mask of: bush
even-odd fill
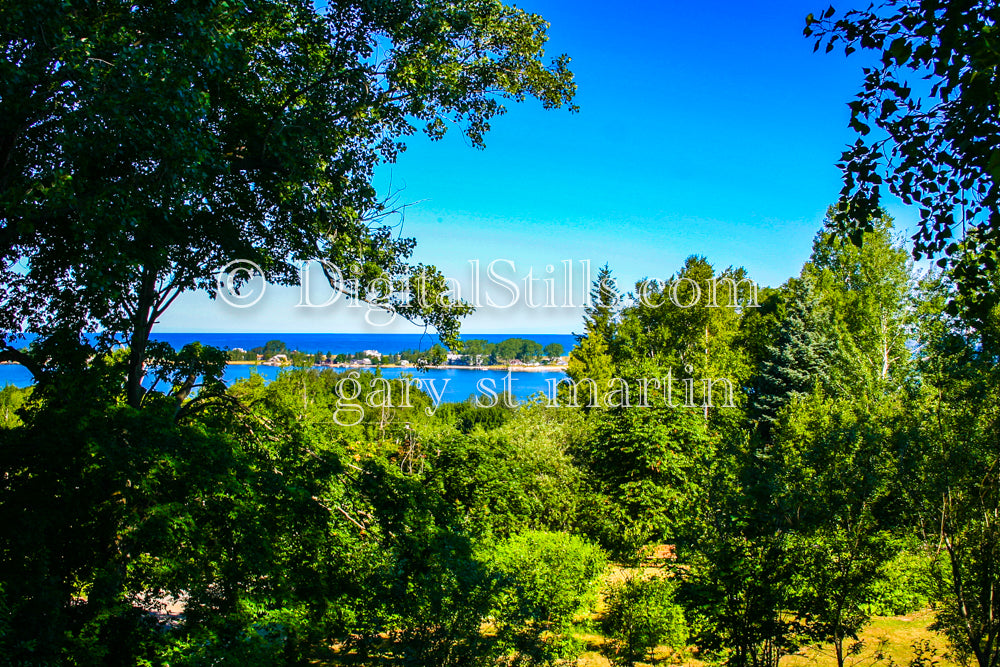
[[[884,616],[891,616],[909,613],[928,607],[931,597],[930,564],[927,556],[916,548],[903,548],[884,567],[880,577],[873,587],[874,596],[869,609],[871,614]]]
[[[608,640],[605,653],[614,664],[631,666],[661,644],[676,649],[684,648],[688,635],[682,608],[674,602],[675,582],[660,576],[648,579],[632,577],[612,587],[607,596],[607,607],[602,622],[602,629]]]
[[[550,664],[558,659],[573,657],[579,648],[567,632],[576,614],[596,601],[597,583],[606,569],[606,556],[600,548],[578,537],[564,533],[528,531],[495,545],[490,559],[501,583],[494,614],[498,639],[507,658],[513,664],[531,665]]]

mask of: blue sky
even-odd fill
[[[375,185],[384,192],[398,188],[406,207],[403,233],[419,240],[415,260],[437,265],[471,297],[473,260],[480,260],[480,300],[495,287],[485,270],[496,259],[499,274],[518,282],[521,302],[526,276],[555,278],[555,308],[483,308],[466,321],[465,332],[567,332],[581,329],[581,292],[587,288],[583,268],[609,264],[625,290],[642,277],[668,278],[689,254],[705,254],[716,266],[742,265],[760,285],[778,285],[800,270],[828,205],[836,200],[841,184],[835,161],[850,140],[847,104],[858,88],[863,58],[812,52],[812,42],[802,36],[805,15],[826,8],[807,1],[690,3],[621,1],[617,4],[560,0],[527,0],[518,6],[543,15],[551,24],[549,54],[569,53],[577,82],[579,113],[545,111],[531,99],[494,120],[485,151],[474,149],[457,131],[437,143],[415,136],[397,164],[380,168]],[[363,309],[297,308],[299,292],[270,287],[256,307],[238,310],[196,294],[184,298],[161,320],[161,331],[416,331],[400,322],[388,327],[365,325]],[[914,225],[915,211],[889,205],[900,229]],[[569,301],[563,284],[567,259],[574,267]],[[508,290],[493,289],[494,300],[502,306],[511,300]],[[536,302],[545,302],[544,283],[535,282]]]

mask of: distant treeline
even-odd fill
[[[444,365],[450,361],[468,365],[491,365],[520,361],[525,363],[544,362],[552,363],[564,354],[564,347],[559,343],[550,343],[544,347],[536,341],[522,338],[509,338],[494,344],[484,339],[475,339],[464,341],[460,352],[451,353],[444,346],[437,344],[426,350],[404,350],[395,354],[375,354],[378,350],[365,350],[352,353],[310,352],[289,349],[286,343],[280,340],[270,340],[265,345],[246,350],[238,348],[228,351],[230,361],[266,361],[278,355],[284,355],[291,364],[300,366],[327,363],[346,363],[369,358],[374,363],[389,365],[398,364],[404,361],[414,364]]]

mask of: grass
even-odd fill
[[[927,629],[934,619],[933,611],[924,610],[906,615],[891,617],[877,617],[858,635],[864,646],[857,655],[849,657],[846,661],[847,666],[887,665],[892,664],[902,667],[908,666],[914,655],[913,644],[926,641],[936,652],[934,658],[940,667],[955,667],[955,663],[947,657],[947,645],[942,635]],[[836,667],[836,660],[831,646],[809,647],[796,655],[786,657],[782,662],[782,667]]]
[[[937,652],[933,657],[939,667],[957,667],[955,663],[946,656],[947,645],[942,636],[927,629],[933,619],[933,611],[925,610],[916,613],[892,617],[875,617],[859,636],[862,644],[859,652],[846,660],[846,667],[874,667],[894,665],[898,667],[906,667],[914,656],[913,643],[926,641]],[[832,645],[803,647],[797,654],[783,657],[780,662],[780,667],[837,667]],[[585,643],[586,651],[580,655],[578,667],[611,667],[611,663],[600,652],[605,639],[598,634],[584,631],[575,633],[576,638]],[[660,667],[671,664],[701,667],[706,663],[694,657],[673,655],[667,647],[659,647],[655,653],[653,663],[638,663],[639,665]]]

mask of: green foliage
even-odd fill
[[[560,403],[588,408],[604,406],[609,382],[614,375],[613,363],[608,351],[608,343],[601,337],[595,333],[586,335],[571,351],[566,373],[573,384],[569,387],[560,384],[558,396]]]
[[[441,420],[452,424],[463,433],[468,434],[477,429],[489,431],[500,427],[514,416],[515,412],[504,400],[498,401],[496,405],[488,407],[483,407],[476,404],[476,397],[471,397],[461,403],[451,403],[443,405],[437,414]]]
[[[675,582],[663,577],[642,578],[633,576],[612,587],[606,596],[606,608],[601,623],[602,631],[610,641],[605,653],[613,663],[630,667],[649,653],[652,661],[652,651],[661,644],[682,652],[686,647],[688,632],[682,608],[674,602]]]
[[[829,310],[822,307],[816,292],[815,281],[808,277],[795,283],[788,301],[785,317],[779,328],[773,345],[769,345],[755,382],[754,410],[762,421],[774,421],[779,411],[794,398],[810,394],[817,388],[829,389],[832,385],[830,371],[836,348],[830,329]]]
[[[566,634],[575,615],[595,602],[599,580],[606,569],[606,559],[601,549],[575,536],[564,533],[527,531],[496,544],[489,560],[499,574],[502,590],[494,616],[502,652],[515,654],[509,658],[513,664],[538,665],[551,664],[561,658],[574,657],[575,644]]]
[[[577,419],[538,407],[516,417],[503,426],[487,434],[459,435],[452,433],[428,434],[423,446],[428,453],[427,482],[461,513],[470,529],[482,534],[508,536],[526,529],[543,530],[568,530],[579,525],[579,507],[588,492],[579,470],[566,452],[569,442],[582,438],[582,426]]]
[[[933,598],[933,583],[931,577],[931,560],[922,548],[904,544],[899,546],[895,555],[883,565],[879,578],[872,587],[873,596],[869,608],[871,615],[893,616],[911,613],[928,607]]]
[[[1000,54],[995,47],[997,8],[991,0],[977,0],[956,6],[933,0],[898,0],[836,15],[834,8],[806,19],[805,36],[816,36],[816,49],[825,43],[827,52],[842,44],[846,55],[860,49],[870,51],[879,59],[866,69],[860,92],[849,104],[851,111],[850,126],[858,135],[857,141],[842,154],[840,164],[845,178],[836,215],[839,231],[860,245],[862,232],[872,230],[884,189],[920,210],[919,229],[912,239],[915,258],[943,254],[937,265],[949,267],[976,317],[984,316],[998,303],[993,274],[997,267],[997,253],[1000,248],[1000,181],[1000,138],[993,123],[998,113],[997,89]]]
[[[714,444],[700,409],[666,409],[660,404],[657,408],[614,409],[599,417],[585,454],[588,466],[624,510],[629,519],[623,529],[634,531],[646,541],[655,543],[694,539],[695,524],[692,519],[705,497]]]
[[[577,337],[577,343],[582,342],[584,338],[592,334],[608,342],[614,340],[617,314],[622,305],[622,298],[615,279],[609,266],[605,264],[599,271],[591,287],[588,301],[584,307],[585,316],[584,320],[585,328],[585,334]]]
[[[692,637],[703,653],[739,667],[775,667],[782,656],[792,653],[802,644],[795,621],[782,613],[790,595],[789,580],[792,571],[783,533],[758,533],[735,510],[728,515],[715,516],[715,522],[707,524],[705,534],[692,552],[684,556],[686,570],[683,574],[676,598],[683,606]],[[740,506],[739,495],[735,494],[726,500],[736,509]]]
[[[0,392],[0,428],[14,428],[22,424],[18,412],[30,397],[32,392],[32,388],[19,388],[12,385],[6,385]]]
[[[600,271],[591,288],[589,305],[585,305],[584,333],[577,336],[577,345],[570,351],[567,373],[572,383],[569,388],[560,386],[559,400],[570,405],[588,407],[604,407],[609,382],[614,375],[613,361],[610,352],[614,340],[617,314],[621,300],[609,267],[605,265]]]
[[[1000,395],[1000,376],[997,371],[996,332],[990,326],[957,318],[947,313],[946,304],[954,285],[946,275],[926,279],[921,286],[917,362],[923,380],[914,402],[907,437],[909,445],[900,463],[910,483],[907,494],[915,520],[934,527],[933,540],[942,546],[934,550],[931,569],[939,612],[935,624],[948,638],[956,654],[965,661],[975,660],[980,667],[1000,665],[1000,600],[995,592],[1000,590],[1000,558],[996,557],[1000,538],[1000,455],[997,448],[1000,419],[997,406]]]
[[[414,3],[403,5],[315,4],[293,0],[212,2],[189,6],[157,1],[139,11],[126,2],[98,8],[47,0],[6,3],[0,9],[5,38],[0,89],[0,158],[5,166],[0,185],[1,342],[3,358],[25,357],[4,343],[24,330],[36,335],[49,352],[28,359],[39,382],[47,379],[42,367],[59,368],[68,353],[80,365],[93,353],[81,332],[98,331],[97,353],[105,353],[124,343],[129,349],[125,400],[135,408],[142,402],[143,366],[152,327],[180,293],[201,289],[215,296],[220,286],[216,271],[234,261],[254,263],[271,283],[296,284],[300,261],[321,260],[331,288],[434,327],[447,345],[456,342],[459,322],[473,308],[450,297],[448,281],[433,267],[409,264],[415,241],[397,236],[390,221],[392,193],[381,199],[371,182],[377,164],[394,161],[418,125],[436,140],[451,126],[458,126],[473,144],[481,147],[491,119],[505,111],[502,101],[536,98],[548,109],[569,105],[576,88],[565,55],[546,62],[547,23],[540,17],[495,0]],[[250,275],[244,272],[222,289],[241,288]]]
[[[509,338],[498,343],[494,351],[494,355],[498,361],[509,361],[517,359],[526,362],[535,360],[542,356],[542,346],[535,341],[519,338]]]

